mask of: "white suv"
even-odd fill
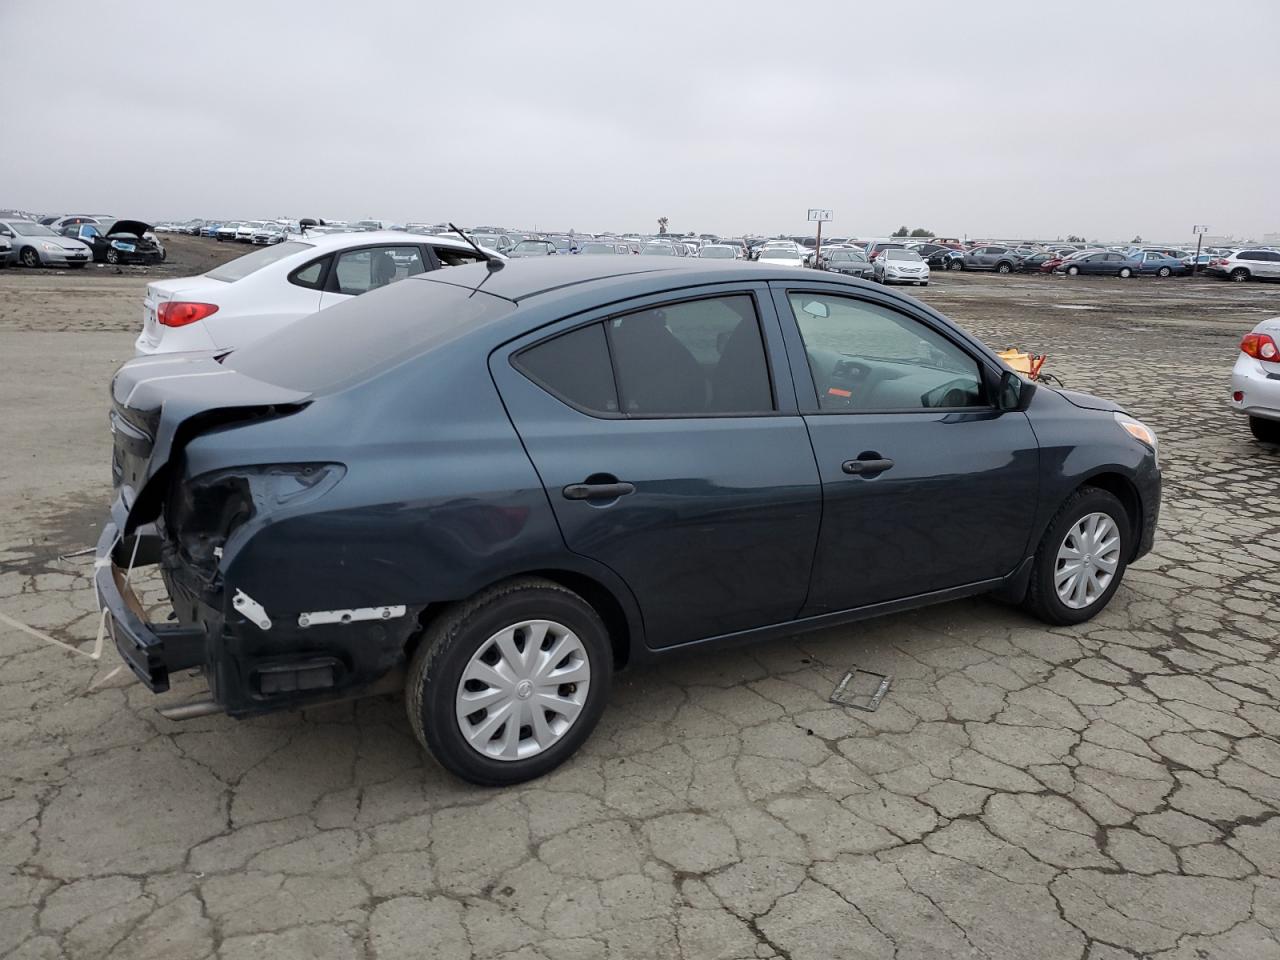
[[[1231,254],[1223,258],[1211,259],[1205,269],[1206,273],[1239,282],[1243,282],[1251,279],[1265,279],[1280,280],[1280,252],[1268,249],[1245,249]]]

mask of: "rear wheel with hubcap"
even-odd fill
[[[1171,270],[1168,266],[1163,266],[1157,271],[1157,275],[1162,278],[1168,278],[1171,274]]]
[[[418,739],[447,770],[468,781],[483,785],[513,784],[541,776],[566,761],[589,736],[603,710],[611,682],[612,656],[606,628],[595,610],[577,594],[551,581],[531,578],[501,583],[450,609],[429,626],[411,662],[406,681],[406,702],[410,723]]]
[[[1123,279],[1126,279],[1132,276],[1132,271],[1129,267],[1124,267],[1119,270],[1118,276]]]
[[[1245,268],[1236,268],[1229,273],[1230,280],[1237,282],[1243,282],[1248,280],[1250,275],[1248,270]]]
[[[1280,444],[1280,421],[1266,419],[1250,415],[1249,420],[1251,432],[1256,439],[1262,442],[1276,444]]]
[[[1062,505],[1044,533],[1035,556],[1031,578],[1024,606],[1042,621],[1058,625],[1076,624],[1090,619],[1106,606],[1120,583],[1131,551],[1132,524],[1121,502],[1110,492],[1098,488],[1084,487],[1072,494]]]
[[[1071,276],[1075,276],[1079,275],[1080,271],[1078,266],[1072,266],[1068,267],[1066,273]]]

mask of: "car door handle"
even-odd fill
[[[871,458],[867,459],[858,459],[846,461],[841,465],[844,473],[852,475],[872,476],[888,470],[894,466],[894,460],[886,458]]]
[[[610,500],[633,493],[635,489],[634,484],[627,482],[613,482],[609,483],[582,483],[566,485],[561,492],[565,498],[571,500]]]

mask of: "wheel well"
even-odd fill
[[[1117,497],[1120,501],[1129,519],[1133,536],[1133,550],[1137,549],[1142,523],[1142,504],[1137,490],[1129,479],[1118,473],[1104,473],[1089,478],[1080,487],[1095,487],[1106,491]]]
[[[597,581],[588,576],[564,570],[533,570],[520,575],[527,577],[539,577],[556,583],[576,593],[595,609],[605,624],[612,649],[615,669],[622,669],[629,661],[631,638],[630,627],[625,613],[621,605],[609,590]],[[406,642],[405,653],[407,660],[412,658],[429,624],[444,611],[454,605],[453,601],[428,604],[418,616],[420,626]],[[484,589],[494,585],[489,583]]]

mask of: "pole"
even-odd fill
[[[1198,267],[1202,241],[1203,237],[1203,233],[1197,233],[1197,242],[1196,255],[1192,265],[1192,276],[1194,277]]]
[[[821,235],[822,225],[822,221],[820,218],[817,223],[817,232],[815,248],[814,267],[820,268]]]

